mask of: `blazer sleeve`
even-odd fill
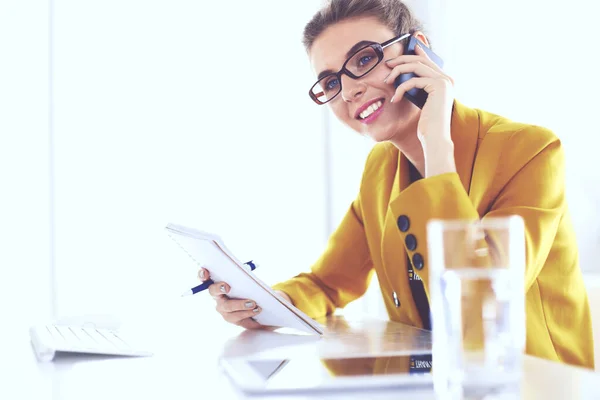
[[[365,293],[371,280],[373,268],[367,244],[361,213],[360,198],[357,198],[351,205],[340,224],[329,240],[325,251],[312,267],[310,272],[302,273],[287,281],[277,284],[273,288],[284,292],[290,296],[294,305],[313,319],[333,313],[336,308],[341,308]]]
[[[525,291],[527,292],[542,269],[554,241],[565,206],[564,153],[559,140],[549,131],[542,128],[530,127],[512,134],[498,150],[501,154],[495,171],[486,171],[491,181],[489,190],[497,194],[494,198],[488,211],[481,219],[520,215],[525,222],[526,260]],[[456,173],[447,173],[417,181],[401,192],[391,205],[395,217],[405,216],[410,222],[410,229],[400,233],[404,242],[407,235],[412,234],[417,238],[417,248],[406,252],[414,262],[414,254],[419,253],[420,268],[414,268],[424,282],[425,290],[429,291],[429,282],[426,225],[430,219],[479,219],[480,216]]]

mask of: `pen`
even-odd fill
[[[201,284],[190,289],[185,292],[180,296],[186,296],[193,295],[197,293],[201,292],[207,289],[210,285],[214,284],[214,281],[212,279],[208,279]],[[253,261],[249,261],[243,264],[246,266],[246,270],[249,272],[253,271],[257,266]]]

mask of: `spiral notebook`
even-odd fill
[[[268,285],[263,282],[254,274],[243,267],[244,263],[237,259],[225,245],[222,239],[217,235],[170,223],[166,227],[168,234],[189,256],[195,263],[198,268],[203,266],[210,271],[211,280],[227,282],[231,288],[228,296],[233,298],[252,299],[262,308],[262,312],[253,318],[262,325],[290,328],[313,334],[323,335],[323,329],[318,323],[275,293]]]

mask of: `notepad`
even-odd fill
[[[262,309],[261,313],[253,317],[258,322],[263,325],[290,328],[313,334],[323,335],[323,328],[315,321],[281,297],[253,273],[248,271],[226,246],[223,241],[218,235],[175,224],[169,224],[165,227],[169,235],[189,256],[198,268],[203,267],[210,270],[211,280],[227,282],[231,288],[228,297],[254,300]],[[203,296],[202,292],[195,296]]]
[[[93,325],[57,324],[52,323],[33,326],[30,329],[30,337],[32,346],[39,361],[45,362],[54,360],[56,355],[62,353],[93,354],[123,356],[151,356],[152,352],[142,349],[118,330],[98,327]]]

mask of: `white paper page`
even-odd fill
[[[248,299],[254,300],[262,309],[261,313],[254,317],[261,324],[274,326],[294,328],[309,333],[323,333],[322,329],[318,324],[292,305],[279,297],[272,289],[253,274],[248,272],[242,267],[243,263],[236,259],[226,247],[223,242],[218,236],[173,224],[168,224],[167,229],[169,235],[192,259],[198,267],[204,266],[210,271],[211,279],[216,282],[221,281],[227,282],[231,289],[228,296],[233,298]]]

